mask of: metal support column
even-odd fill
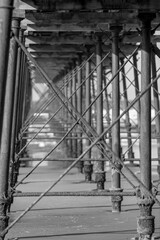
[[[26,119],[26,117],[28,113],[28,109],[29,95],[28,93],[29,91],[30,75],[28,65],[28,63],[26,63],[26,68],[27,66],[26,72],[25,87],[25,89],[23,101],[22,116],[22,125],[23,125]]]
[[[160,180],[160,114],[158,114],[155,119],[156,136],[158,137],[157,141],[157,145],[158,159],[159,159],[158,163],[157,170],[159,177]],[[159,104],[158,84],[156,81],[153,85],[153,94],[154,100],[155,114],[155,116],[160,109]],[[152,77],[153,79],[156,78],[157,74],[156,73],[156,60],[155,55],[152,51],[152,62],[151,60],[152,66]]]
[[[112,31],[112,75],[114,76],[117,72],[119,68],[119,54],[118,43],[119,33],[122,29],[121,26],[113,26],[109,29]],[[119,115],[120,113],[120,89],[119,78],[119,74],[117,74],[117,75],[114,79],[112,85],[112,121],[114,122]],[[120,121],[119,121],[113,126],[112,131],[112,150],[115,154],[112,155],[112,161],[116,164],[117,168],[121,169],[121,165],[117,162],[115,155],[120,158],[121,156],[120,134]],[[111,180],[112,182],[111,191],[115,191],[119,192],[122,191],[121,186],[121,177],[119,172],[114,168],[112,168]],[[118,196],[118,197],[113,196],[112,199],[112,212],[119,212],[121,211],[121,207],[122,197]]]
[[[141,180],[148,190],[152,192],[151,173],[151,92],[149,89],[141,99],[140,103],[141,105],[141,119],[140,134],[141,138],[140,151],[140,164]],[[151,22],[155,15],[155,14],[146,13],[142,13],[138,15],[142,23],[142,33],[141,64],[141,90],[144,91],[147,87],[151,80],[151,46],[150,42],[151,32]],[[140,210],[140,215],[137,222],[137,227],[139,235],[139,240],[151,240],[154,229],[154,216],[152,216],[152,207],[154,203],[153,199],[150,198],[143,187],[141,187],[138,196],[138,203]]]
[[[67,70],[64,78],[64,93],[66,98],[68,98],[68,86],[67,88],[68,83],[67,85],[68,79],[68,77]],[[67,126],[68,118],[68,112],[66,108],[64,108],[64,115],[65,123],[64,128],[66,132],[68,130]]]
[[[6,84],[7,70],[8,62],[9,46],[10,36],[11,22],[13,6],[14,1],[12,0],[1,0],[0,3],[0,114],[2,117],[3,113],[4,103]],[[2,122],[1,120],[0,123],[0,131],[1,133]]]
[[[68,149],[67,154],[68,152],[68,157],[72,157],[72,151],[73,153],[72,148],[72,141],[71,136],[72,138],[72,133],[71,133],[67,136],[71,138],[69,139],[68,140]],[[68,90],[68,99],[72,94],[72,80],[71,82],[72,78],[72,71],[70,71],[69,74]],[[71,126],[72,118],[71,114],[69,113],[68,112],[68,117],[67,126],[69,127]],[[72,98],[71,96],[70,101],[72,104]]]
[[[78,138],[77,152],[77,156],[80,156],[82,154],[83,150],[82,134],[82,130],[81,127],[78,127],[78,131],[77,135],[79,139]],[[82,86],[78,89],[77,94],[77,108],[78,112],[82,115],[82,102],[83,90],[83,86]],[[78,83],[77,87],[79,87],[81,85],[82,81],[82,69],[80,69],[81,59],[81,55],[79,55],[79,58],[77,62],[77,71],[78,69],[77,76],[77,83]],[[81,174],[83,171],[83,162],[81,161],[77,164],[78,170]]]
[[[17,131],[18,135],[19,135],[20,132],[24,123],[25,117],[24,119],[25,113],[26,100],[27,90],[27,83],[29,80],[29,76],[28,63],[26,62],[26,58],[24,58],[22,73],[21,80],[20,93],[19,104],[18,109],[19,107],[19,112],[17,124]],[[18,153],[22,147],[23,145],[23,138],[19,139],[19,136],[18,136],[17,136],[19,141],[17,141],[16,148],[16,153]],[[16,158],[17,162],[17,167],[19,164],[19,160],[17,159]],[[18,170],[16,174],[17,176],[18,172]]]
[[[76,76],[74,70],[72,70],[72,92],[75,92],[73,95],[72,100],[74,108],[77,109],[77,93],[74,91],[76,91]],[[72,149],[73,153],[72,154],[73,158],[76,158],[77,156],[77,134],[76,129],[75,127],[72,133],[73,140],[72,141]],[[76,119],[76,114],[73,113],[73,114]]]
[[[18,111],[18,105],[20,90],[20,83],[21,79],[20,77],[21,73],[22,57],[22,51],[20,47],[18,49],[17,63],[16,76],[14,99],[13,115],[12,128],[11,146],[11,155],[10,153],[11,158],[11,162],[12,164],[11,169],[10,180],[10,184],[11,188],[14,186],[15,180],[14,178],[15,176],[17,165],[16,161],[15,160],[15,148],[17,132],[16,125],[17,127]],[[20,32],[19,38],[22,43],[23,40],[23,34],[24,30],[21,29]]]
[[[7,81],[6,86],[6,90],[4,106],[3,122],[2,127],[1,145],[0,154],[0,231],[4,230],[8,223],[7,210],[8,202],[7,204],[8,196],[9,169],[10,159],[11,135],[12,131],[12,122],[13,110],[14,96],[15,84],[16,74],[17,54],[18,46],[13,37],[11,40],[10,47],[10,51],[8,69]],[[12,29],[15,35],[17,36],[19,35],[20,21],[17,17],[12,20]]]
[[[100,63],[102,59],[102,44],[101,37],[99,36],[97,36],[98,38],[96,46],[96,63],[98,67],[97,68],[97,95],[100,93],[103,87],[102,64],[100,64]],[[99,160],[98,160],[95,165],[95,180],[97,183],[97,190],[101,190],[104,189],[105,179],[104,162]],[[97,125],[97,132],[99,136],[103,131],[103,94],[101,94],[96,103],[97,103]],[[102,152],[98,151],[98,159],[104,158]],[[103,142],[102,143],[103,145]]]
[[[86,100],[85,103],[87,109],[91,102],[91,77],[89,77],[89,76],[91,69],[91,64],[90,60],[86,62],[86,79],[87,79],[85,87],[86,87],[86,93],[85,98]],[[84,168],[85,180],[86,182],[90,182],[92,180],[93,164],[91,164],[91,161],[85,161],[84,164]],[[87,112],[85,116],[86,116],[86,120],[91,127],[91,113],[92,109],[90,108]],[[87,159],[91,159],[91,149],[90,149],[85,156]],[[88,147],[91,143],[89,139],[86,139],[85,146]],[[89,131],[88,134],[89,136]]]
[[[21,69],[20,80],[20,84],[19,89],[20,87],[19,94],[18,110],[17,117],[18,117],[17,121],[17,125],[16,129],[17,133],[19,133],[21,128],[22,128],[22,116],[23,104],[25,89],[25,83],[26,69],[27,65],[26,67],[26,57],[24,53],[22,53]],[[18,134],[17,137],[18,139]]]

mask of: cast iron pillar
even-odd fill
[[[151,174],[151,92],[149,89],[142,97],[140,102],[141,106],[141,119],[140,134],[141,138],[140,149],[140,163],[141,181],[149,191],[152,191]],[[151,79],[151,46],[150,42],[151,30],[151,22],[155,15],[151,13],[139,13],[139,17],[142,22],[142,32],[141,63],[141,90],[144,91],[150,83]],[[143,187],[140,187],[138,194],[138,203],[140,210],[140,215],[137,221],[137,229],[139,236],[139,240],[151,240],[154,229],[154,216],[152,216],[152,207],[154,203],[153,199],[150,198]]]
[[[64,93],[66,98],[68,98],[68,86],[67,88],[68,84],[68,75],[67,70],[64,78]],[[68,124],[67,126],[68,118],[68,112],[66,108],[64,106],[64,117],[65,121],[64,130],[67,131],[68,131]],[[67,103],[66,104],[67,106]]]
[[[119,55],[118,42],[119,34],[122,28],[121,26],[111,26],[110,29],[112,32],[112,77],[116,74],[119,69]],[[117,74],[112,83],[112,119],[113,123],[116,120],[120,113],[120,89],[119,78],[119,74]],[[117,161],[116,157],[121,157],[120,133],[120,121],[119,121],[113,126],[112,131],[112,150],[114,153],[112,156],[112,160],[117,167],[117,168],[121,169],[121,166]],[[121,177],[119,172],[114,168],[112,168],[111,180],[112,184],[111,187],[111,191],[121,192],[122,191],[121,186]],[[112,196],[112,212],[119,212],[121,211],[121,207],[122,197],[118,196]]]
[[[82,130],[80,126],[78,126],[78,130],[77,137],[78,135],[77,151],[77,156],[80,156],[82,154],[83,150],[82,134]],[[83,85],[78,89],[77,94],[77,108],[78,112],[82,115],[82,106],[83,102],[82,99],[83,101],[82,95],[83,97]],[[79,87],[81,85],[82,81],[82,68],[81,70],[80,66],[82,59],[81,61],[81,56],[80,54],[77,62],[77,85],[78,83],[77,87]],[[81,173],[83,173],[83,162],[81,161],[79,161],[77,165],[78,171]]]
[[[158,160],[159,160],[158,163],[157,170],[159,177],[160,180],[160,115],[159,113],[155,119],[156,135],[158,137],[157,140],[157,144]],[[159,101],[158,86],[158,82],[156,81],[153,85],[153,93],[154,99],[155,115],[156,115],[160,109],[159,105]],[[152,66],[152,75],[153,79],[156,78],[157,75],[156,70],[156,62],[155,55],[152,51],[152,62],[151,60]]]
[[[31,80],[30,82],[30,74],[28,66],[29,64],[27,60],[26,65],[26,73],[25,80],[25,84],[24,88],[25,86],[24,92],[25,90],[24,95],[23,101],[22,116],[22,125],[24,124],[29,110],[28,106],[29,108],[30,97],[31,95],[29,94],[30,84]]]
[[[101,64],[102,56],[102,44],[101,37],[99,36],[97,36],[96,53],[96,65],[98,66],[97,69],[97,95],[100,93],[103,87],[103,83],[102,68],[102,62]],[[104,158],[103,154],[98,149],[98,158],[96,162],[95,165],[95,180],[97,183],[97,190],[103,190],[104,188],[105,180],[104,161],[102,161],[98,160]],[[97,134],[100,135],[103,131],[103,94],[101,94],[97,100],[96,102],[97,106],[97,113],[96,111],[97,117]],[[103,146],[103,139],[101,139],[101,142]]]
[[[76,84],[76,77],[74,69],[72,71],[72,91],[73,95],[72,100],[74,108],[77,110],[77,99]],[[77,158],[77,136],[76,129],[75,127],[72,133],[73,140],[72,141],[72,149],[73,153],[72,154],[73,158]],[[76,115],[73,111],[73,115],[75,119],[76,117]],[[74,66],[75,68],[75,65]]]
[[[27,95],[27,82],[29,81],[28,64],[26,61],[26,57],[24,55],[23,64],[23,68],[21,78],[22,78],[21,80],[20,93],[21,91],[19,98],[20,96],[19,100],[18,113],[17,130],[19,136],[24,123],[25,107]],[[16,153],[17,153],[21,150],[23,143],[23,141],[21,137],[17,136]],[[19,161],[19,157],[16,159],[18,164]],[[15,177],[17,174],[16,172],[16,174]]]
[[[69,73],[68,84],[68,98],[70,98],[70,101],[72,105],[72,96],[71,98],[72,92],[72,71],[71,69]],[[69,139],[68,140],[68,157],[72,157],[73,150],[72,147],[72,133],[71,133],[69,134],[68,135]],[[68,127],[69,129],[72,123],[72,117],[70,113],[68,111]],[[69,107],[71,114],[72,112],[72,111]]]
[[[19,91],[18,100],[19,98],[17,109],[18,109],[17,113],[17,117],[16,130],[17,136],[16,136],[18,140],[18,132],[19,134],[21,127],[22,129],[22,110],[24,94],[25,87],[25,83],[26,69],[26,57],[23,51],[22,53],[21,59],[20,76],[20,80]]]
[[[8,62],[9,48],[10,36],[11,24],[13,5],[14,1],[12,0],[1,0],[0,3],[0,113],[1,117],[3,114],[4,104],[5,92],[6,86],[7,70]],[[1,131],[2,123],[2,119],[0,122],[0,133]]]
[[[87,80],[86,81],[85,85],[86,89],[85,100],[86,110],[88,107],[91,103],[91,77],[89,77],[89,76],[91,69],[91,65],[90,60],[86,62],[85,71],[86,69],[86,76],[85,74]],[[84,168],[85,180],[86,182],[90,182],[92,179],[93,166],[90,160],[89,162],[88,160],[84,162]],[[86,120],[91,127],[91,108],[89,108],[85,116],[86,116]],[[85,156],[87,159],[91,159],[91,149],[90,149]],[[88,147],[91,143],[89,139],[86,139],[85,146]],[[88,130],[88,134],[90,137],[90,133]],[[88,56],[89,58],[89,53]]]
[[[0,231],[4,230],[4,229],[8,224],[7,208],[8,204],[7,199],[8,201],[8,189],[9,175],[10,153],[11,142],[12,124],[13,107],[14,99],[15,82],[16,76],[17,53],[18,48],[17,43],[16,43],[14,38],[11,39],[10,47],[10,51],[8,68],[8,72],[6,86],[6,90],[4,106],[3,120],[2,129],[1,141],[0,152]],[[12,29],[15,35],[17,36],[19,35],[20,21],[17,17],[12,20]]]
[[[10,181],[10,185],[12,189],[16,180],[17,176],[15,176],[17,171],[15,170],[20,166],[17,166],[18,163],[16,162],[15,153],[15,145],[17,138],[16,140],[17,134],[17,128],[16,130],[18,115],[18,105],[20,93],[21,80],[20,75],[21,75],[22,55],[22,51],[20,47],[18,48],[17,65],[16,73],[15,88],[14,99],[13,116],[12,127],[11,144],[11,152],[10,157],[11,155],[11,161],[12,167],[11,165]],[[21,29],[20,31],[19,38],[20,41],[23,42],[23,34],[24,30]]]

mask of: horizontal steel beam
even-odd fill
[[[95,45],[96,43],[97,37],[96,39],[96,34],[83,34],[79,32],[77,34],[73,33],[66,32],[57,36],[57,33],[55,32],[51,32],[47,33],[47,37],[43,32],[35,31],[37,32],[26,32],[25,46],[27,47],[31,44],[38,44],[61,45],[65,44],[82,45],[80,44],[89,45]],[[141,37],[139,36],[138,32],[127,32],[129,33],[124,33],[124,37],[123,35],[119,38],[121,38],[121,43],[126,44],[134,44],[141,41]],[[102,34],[102,43],[106,45],[110,45],[110,41],[109,36],[110,36],[110,32],[108,32],[106,38],[106,35]],[[157,42],[159,42],[160,40],[160,39],[159,35],[155,35],[152,37],[152,41]],[[28,37],[27,35],[28,33]]]
[[[67,35],[63,34],[63,36],[56,36],[56,33],[54,36],[51,32],[50,36],[41,36],[37,34],[39,36],[26,36],[25,42],[25,46],[28,47],[30,43],[31,44],[48,44],[52,45],[71,44],[79,45],[81,44],[90,45],[94,45],[95,43],[95,39],[91,36],[86,36],[74,34],[69,34]],[[106,37],[105,38],[106,40]]]
[[[115,12],[96,12],[98,11],[92,12],[88,12],[86,15],[86,12],[47,12],[27,11],[25,15],[26,20],[27,21],[25,22],[30,24],[35,23],[36,25],[49,26],[53,25],[54,24],[75,24],[80,25],[88,23],[89,24],[95,24],[95,18],[96,20],[96,24],[111,23],[113,23],[113,21],[117,21],[122,23],[133,24],[138,24],[137,13],[138,15],[137,11],[129,11],[123,10],[125,11]]]
[[[44,161],[59,161],[59,162],[63,161],[61,162],[66,161],[74,161],[77,159],[75,158],[62,158],[64,159],[59,158],[55,159],[56,158],[48,158]],[[30,162],[39,161],[42,159],[38,158],[19,158],[19,161],[25,162],[29,161]],[[124,161],[127,162],[129,161],[130,162],[138,161],[139,163],[140,159],[138,158],[124,158]],[[85,157],[79,161],[97,161],[97,159],[93,158],[85,158]],[[98,158],[99,161],[106,161],[104,162],[109,161],[104,158],[100,159],[102,158]],[[151,161],[154,162],[160,160],[157,158],[152,158]]]
[[[75,52],[85,52],[86,50],[87,49],[83,46],[79,45],[78,46],[76,45],[72,45],[70,46],[66,44],[58,46],[58,45],[41,44],[36,44],[38,45],[32,44],[31,43],[28,49],[28,51],[32,53],[35,52],[54,52],[58,53],[60,52],[62,53],[73,52],[77,53]]]
[[[71,58],[78,58],[78,54],[77,54],[74,52],[67,52],[69,53],[65,52],[58,52],[60,53],[52,52],[37,52],[39,51],[35,52],[32,54],[32,57],[37,58],[68,58],[66,59]]]
[[[136,193],[134,192],[119,192],[109,191],[103,190],[105,191],[100,190],[102,191],[87,191],[71,192],[50,192],[45,195],[45,196],[49,197],[54,196],[78,196],[76,197],[85,196],[87,197],[92,196],[96,196],[94,197],[103,196],[136,196]],[[12,195],[15,197],[34,197],[39,196],[43,193],[41,192],[17,192]]]
[[[23,2],[28,4],[28,9],[32,7],[42,11],[47,11],[68,10],[104,10],[102,9],[109,10],[128,9],[128,10],[133,11],[133,9],[140,10],[149,10],[147,11],[154,10],[160,10],[160,2],[156,0],[141,1],[133,0],[105,0],[101,1],[97,0],[83,1],[77,0],[79,1],[71,0],[64,1],[56,0],[49,1],[29,0],[23,0]],[[21,8],[23,7],[22,5]]]

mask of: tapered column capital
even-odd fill
[[[142,22],[143,23],[144,23],[147,22],[145,23],[151,22],[155,17],[156,19],[156,13],[150,12],[139,12],[138,17]]]

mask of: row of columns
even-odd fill
[[[138,127],[141,136],[140,153],[140,163],[141,181],[151,192],[152,188],[151,182],[152,178],[151,173],[151,94],[149,90],[137,103],[138,115]],[[151,22],[155,14],[152,14],[147,19],[145,14],[140,14],[139,17],[142,22],[142,39],[141,62],[141,91],[145,90],[150,82],[151,78],[151,49],[150,45],[151,27]],[[112,83],[112,123],[116,120],[120,114],[120,83],[118,71],[119,71],[119,61],[120,63],[118,40],[121,27],[117,26],[113,26],[110,30],[112,31],[112,76],[116,75]],[[138,202],[140,209],[140,215],[137,222],[138,226],[139,239],[151,239],[152,234],[154,231],[154,218],[152,215],[152,207],[154,203],[147,195],[142,186],[140,189],[140,195],[138,195]],[[111,134],[112,138],[112,152],[113,150],[112,160],[120,170],[121,166],[117,161],[117,157],[121,158],[120,127],[120,121],[116,121],[118,122],[113,126]],[[104,189],[105,180],[104,161],[98,160],[103,158],[102,152],[100,151],[97,157],[97,161],[95,165],[95,180],[97,183],[97,190]],[[102,59],[101,45],[101,39],[99,36],[96,46],[96,65],[98,66],[96,71],[97,75],[97,96],[102,90],[102,83],[103,79],[101,59]],[[97,109],[96,114],[97,132],[99,136],[103,131],[103,93],[97,100],[96,110]],[[120,174],[116,169],[112,168],[112,185],[110,191],[115,191],[122,192]],[[122,197],[112,196],[112,212],[121,212],[121,207]],[[134,69],[135,91],[136,96],[138,96],[139,92],[138,74],[137,72],[136,53],[133,56]],[[85,89],[86,107],[91,103],[91,91],[90,87],[91,81],[91,77],[86,83]],[[93,168],[91,161],[87,160],[84,164],[84,169],[88,169],[85,176],[86,181],[91,181],[91,177]],[[126,127],[128,135],[128,146],[132,145],[129,112],[126,115]],[[124,68],[122,70],[123,78],[122,76],[123,83],[125,108],[128,108],[128,98],[126,88],[126,82]],[[155,91],[154,92],[154,98],[156,111],[158,111],[159,107],[158,95],[157,94],[158,88],[156,84],[154,84]],[[91,125],[91,108],[86,115],[87,122]],[[90,65],[88,61],[86,64],[86,78],[89,74]],[[158,135],[159,133],[159,115],[156,121],[156,129]],[[152,65],[153,79],[155,76],[156,70],[154,65],[154,61],[152,61]],[[134,158],[133,150],[131,147],[128,156],[130,158]],[[91,159],[91,151],[89,151],[85,159]],[[90,140],[88,139],[85,144],[86,146],[90,146]],[[121,65],[123,65],[123,60],[121,60]],[[149,210],[146,208],[149,207]]]
[[[19,137],[20,130],[24,121],[29,110],[30,105],[31,87],[29,83],[30,74],[27,61],[25,56],[22,51],[18,46],[14,38],[12,34],[17,36],[21,42],[24,42],[23,29],[20,29],[20,24],[22,19],[16,17],[12,18],[12,27],[11,24],[11,16],[13,4],[13,1],[5,1],[8,6],[3,5],[3,7],[0,6],[0,14],[2,21],[0,36],[1,40],[0,45],[1,52],[0,57],[0,71],[1,79],[0,84],[4,85],[0,87],[1,109],[0,107],[1,115],[1,126],[0,159],[0,230],[1,232],[7,227],[8,223],[8,214],[7,214],[10,209],[10,205],[13,201],[12,194],[14,190],[14,186],[17,180],[18,176],[19,166],[19,162],[16,156],[23,144]],[[5,236],[0,235],[0,239],[4,239]],[[13,33],[11,34],[11,28]],[[9,52],[9,58],[7,57]]]
[[[16,165],[17,161],[15,154],[23,144],[18,137],[26,116],[26,112],[28,112],[30,103],[31,87],[29,83],[30,74],[28,68],[28,64],[24,55],[18,47],[13,38],[10,42],[10,55],[8,64],[9,39],[9,35],[11,19],[11,10],[3,11],[0,7],[0,14],[2,10],[2,17],[7,27],[0,37],[5,36],[5,49],[3,45],[4,39],[0,44],[0,56],[3,56],[3,62],[0,58],[0,64],[4,62],[3,66],[0,65],[0,73],[2,77],[0,95],[0,109],[2,117],[1,126],[0,167],[0,229],[2,232],[8,223],[7,213],[9,193],[9,168],[11,162],[12,164],[12,174],[17,174],[18,169]],[[151,177],[151,95],[149,90],[141,99],[140,104],[141,108],[140,123],[141,144],[140,149],[140,160],[141,182],[150,190],[152,190]],[[141,67],[142,68],[141,87],[143,92],[150,82],[151,77],[150,67],[151,63],[150,59],[151,53],[150,45],[151,25],[151,21],[155,15],[147,14],[147,19],[145,14],[139,15],[142,22],[142,58]],[[119,67],[119,53],[118,40],[121,29],[119,26],[111,27],[112,35],[112,76],[116,75],[112,84],[112,121],[114,122],[120,114],[120,107],[119,74],[117,74]],[[152,208],[154,201],[149,198],[143,188],[140,188],[140,193],[138,196],[138,201],[140,209],[140,216],[138,219],[138,227],[139,239],[150,239],[154,231],[154,218],[152,215]],[[112,129],[112,152],[113,150],[112,160],[120,170],[121,167],[114,156],[121,157],[120,132],[120,122],[118,121]],[[101,93],[103,86],[103,77],[101,61],[102,57],[101,40],[99,36],[96,47],[97,80],[97,94]],[[95,172],[98,191],[104,189],[105,180],[104,161],[98,160],[103,158],[103,153],[98,151],[97,161],[95,165]],[[97,134],[100,135],[103,131],[103,94],[97,99],[97,120]],[[78,156],[83,151],[82,138],[82,129],[79,127],[77,132],[73,133],[80,138],[77,143],[70,142],[69,144],[72,152],[76,147],[75,156],[78,151]],[[112,182],[111,191],[122,191],[121,187],[120,174],[112,167]],[[71,99],[73,104],[77,109],[80,114],[82,114],[82,103],[83,99],[82,94],[82,88],[80,88],[75,96]],[[82,78],[82,71],[80,70],[77,75],[77,85],[74,73],[72,73],[68,90],[75,90],[76,86],[81,86]],[[23,36],[19,35],[20,23],[21,19],[15,17],[12,22],[12,32],[23,41]],[[85,177],[86,181],[91,181],[92,171],[92,166],[91,161],[87,160],[84,164]],[[91,81],[90,77],[86,83],[85,94],[86,98],[85,104],[87,108],[91,101]],[[121,204],[122,198],[116,198],[112,198],[113,210],[117,212],[121,210]],[[87,61],[85,77],[89,76],[91,64]],[[91,124],[91,108],[85,116],[86,120]],[[10,176],[12,189],[17,179],[13,180],[13,175]],[[91,151],[87,154],[87,159],[91,157]],[[87,146],[90,145],[90,140],[86,141]],[[69,93],[65,90],[68,97],[72,95]],[[82,166],[81,164],[79,168],[82,173]],[[78,60],[77,68],[81,64]],[[17,140],[19,145],[14,146]],[[157,122],[157,132],[159,126]],[[155,96],[155,101],[157,100],[157,96]],[[6,75],[7,71],[8,66],[8,75]],[[0,239],[4,239],[3,235]],[[21,34],[24,32],[21,29]],[[72,122],[72,117],[69,122]],[[154,70],[154,65],[152,69]]]

